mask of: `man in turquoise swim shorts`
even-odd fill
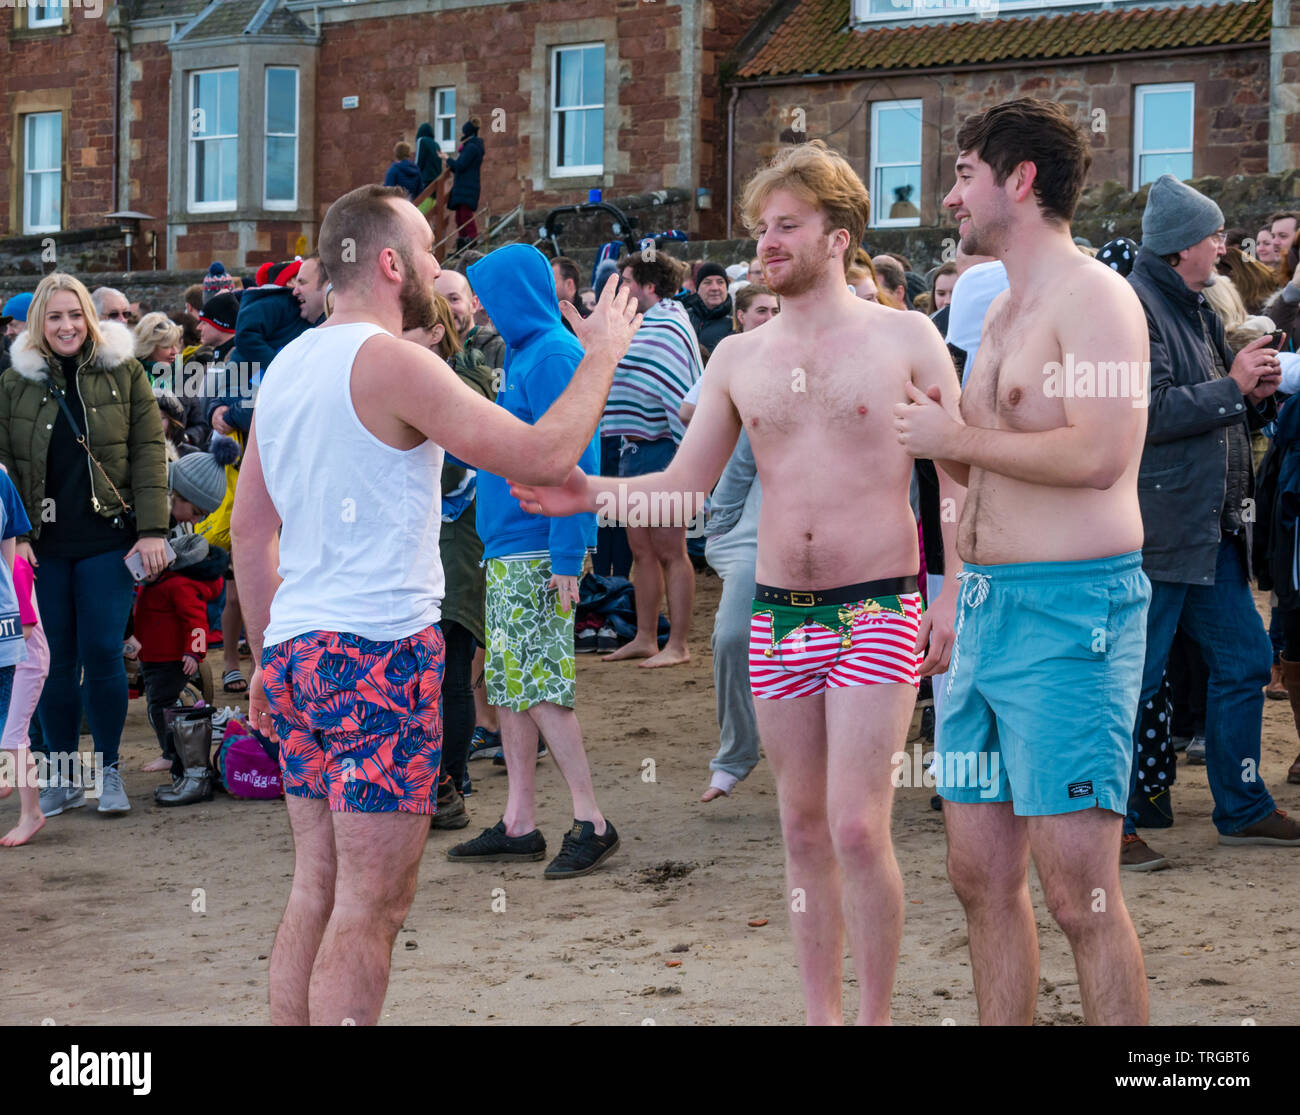
[[[956,417],[912,387],[910,403],[894,408],[900,441],[916,457],[933,459],[968,489],[958,535],[961,586],[936,767],[947,831],[949,875],[967,915],[975,989],[981,1024],[1032,1024],[1038,985],[1038,944],[1026,869],[1031,851],[1050,911],[1067,936],[1075,958],[1084,1017],[1089,1024],[1145,1024],[1148,1010],[1144,959],[1118,881],[1121,828],[1127,805],[1132,736],[1143,666],[1150,586],[1141,566],[1143,527],[1136,490],[1145,431],[1149,333],[1138,298],[1118,274],[1078,252],[1068,226],[1091,161],[1088,139],[1060,105],[1023,99],[996,106],[964,123],[957,136],[956,184],[944,202],[958,221],[963,252],[994,255],[1005,263],[1010,285],[988,308],[979,351]]]

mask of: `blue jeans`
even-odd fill
[[[1207,773],[1215,804],[1212,819],[1219,833],[1231,834],[1261,821],[1274,811],[1275,805],[1259,774],[1263,693],[1270,676],[1272,646],[1254,604],[1239,541],[1226,537],[1220,546],[1213,586],[1153,581],[1147,625],[1147,643],[1139,711],[1157,694],[1178,625],[1200,648],[1209,671],[1205,729]],[[1135,761],[1131,774],[1129,811],[1124,822],[1124,833],[1135,832],[1136,746]]]
[[[127,710],[127,682],[121,647],[133,599],[134,582],[123,560],[129,547],[74,561],[50,557],[40,560],[36,573],[36,594],[50,651],[50,670],[37,708],[43,738],[38,750],[45,754],[77,752],[83,704],[96,749],[104,766],[116,764]]]

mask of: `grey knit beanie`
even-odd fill
[[[225,470],[210,453],[193,453],[180,458],[169,466],[169,484],[174,492],[191,503],[201,512],[209,514],[217,509],[225,498],[227,485]]]
[[[1170,174],[1160,176],[1151,186],[1142,219],[1142,245],[1159,255],[1170,255],[1200,242],[1224,226],[1224,216],[1218,204]]]

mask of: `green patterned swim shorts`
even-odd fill
[[[521,712],[544,701],[572,709],[575,699],[574,608],[561,612],[556,591],[546,588],[552,572],[549,559],[502,560],[494,557],[486,563],[486,632],[488,639],[485,666],[487,699],[493,705]]]

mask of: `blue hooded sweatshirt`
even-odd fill
[[[565,329],[559,310],[553,271],[547,258],[531,245],[515,244],[495,250],[466,270],[473,289],[506,345],[505,368],[496,402],[525,423],[534,425],[567,387],[584,353],[579,341]],[[549,552],[554,575],[579,576],[586,550],[596,544],[596,518],[594,512],[552,519],[523,511],[503,478],[481,470],[478,475],[477,526],[486,559],[516,554]],[[599,474],[598,439],[593,435],[578,464],[589,475]]]

